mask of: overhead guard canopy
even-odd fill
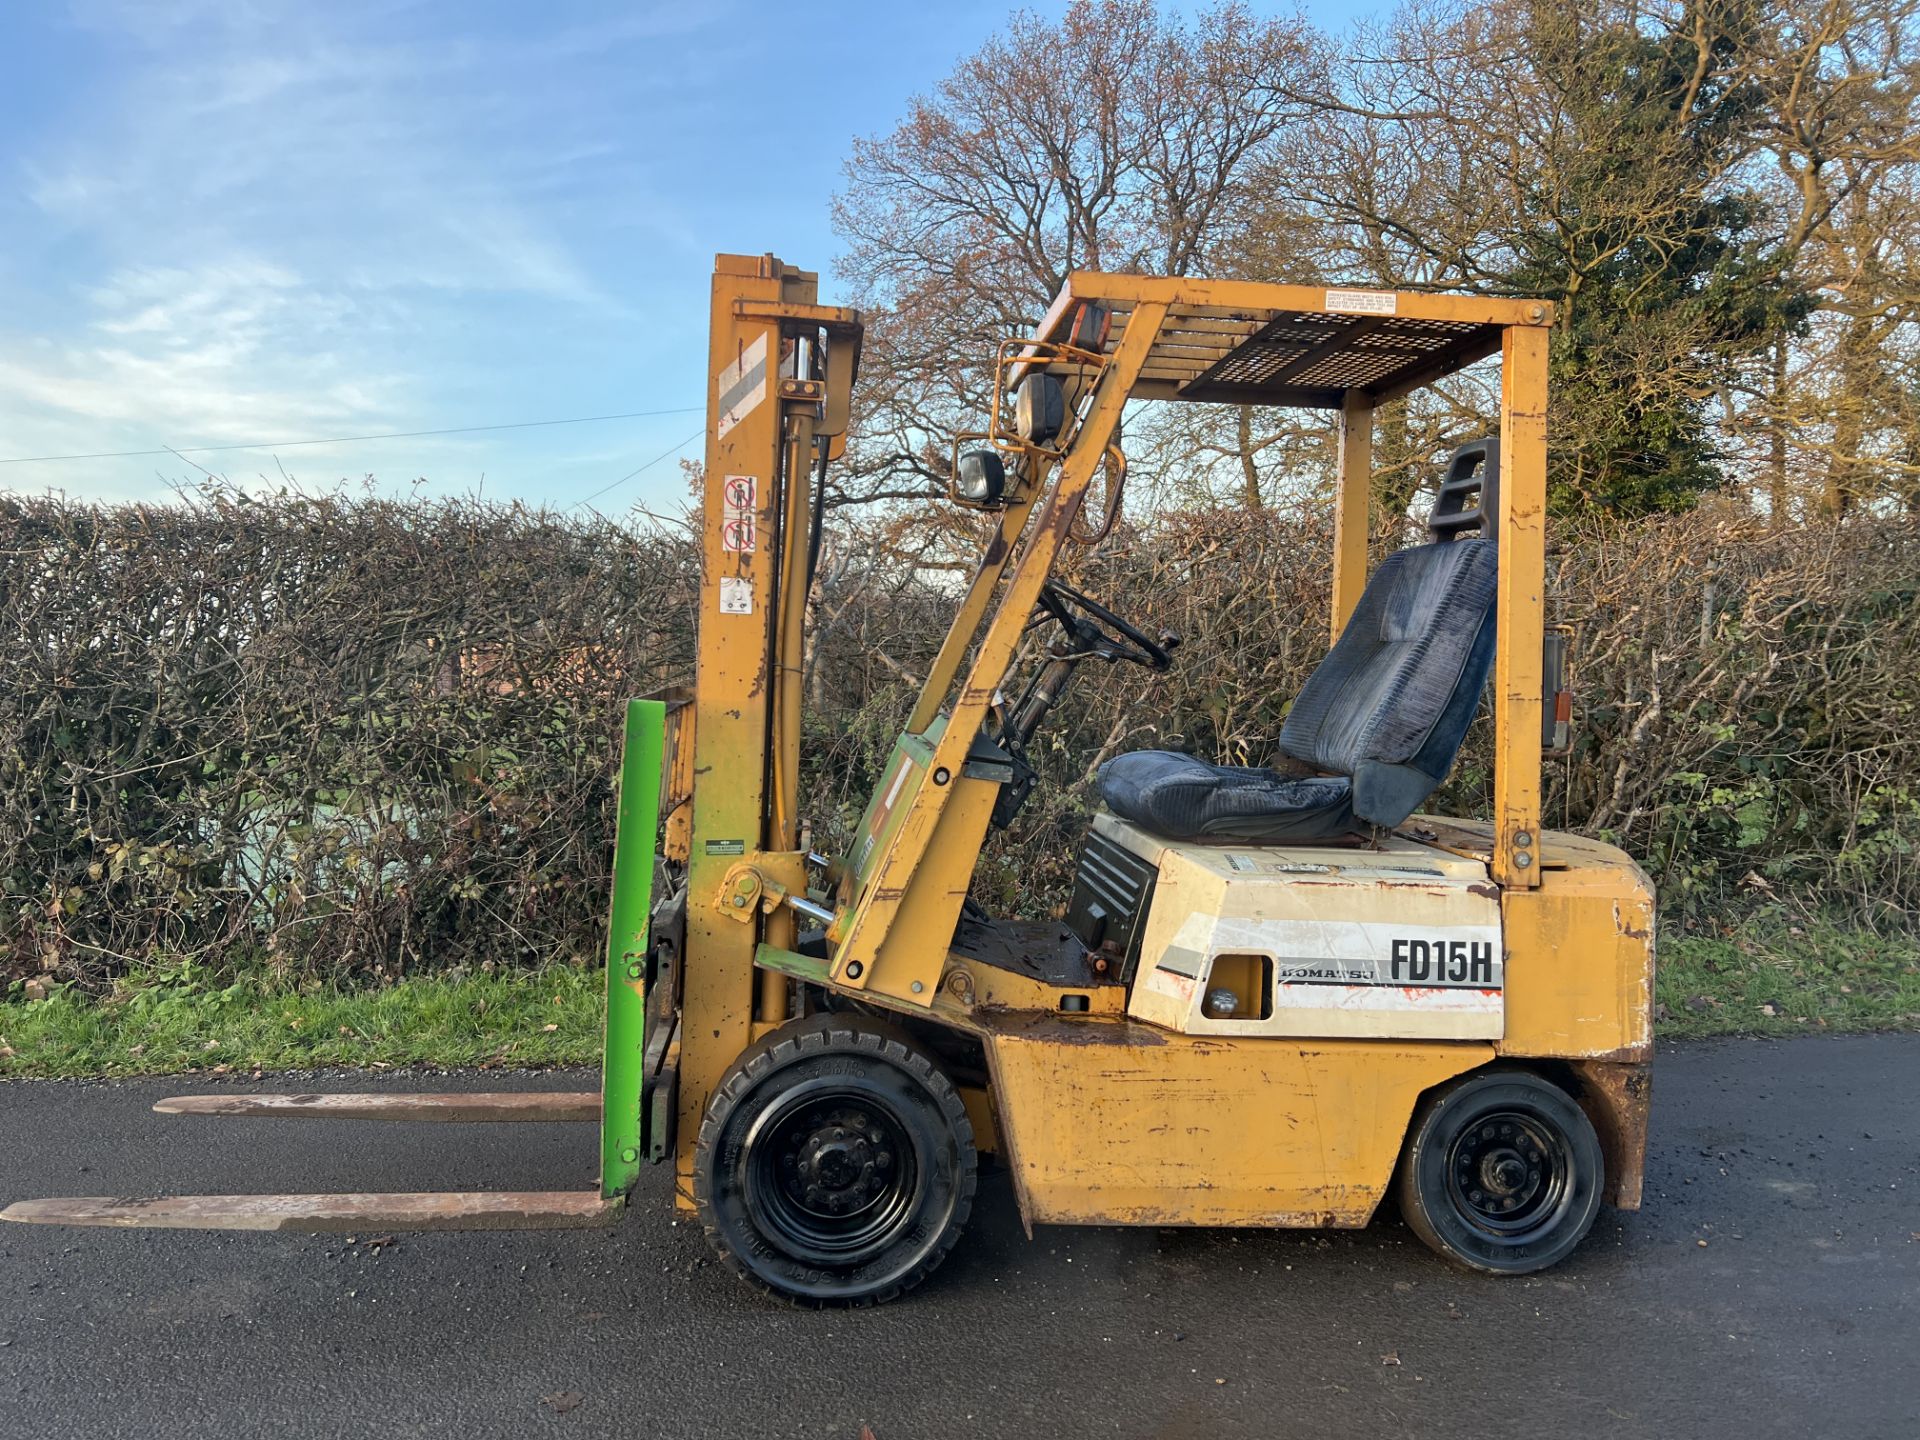
[[[1101,351],[1110,357],[1119,347],[1135,304],[1165,301],[1167,311],[1132,395],[1141,398],[1337,409],[1353,399],[1374,407],[1500,351],[1503,326],[1548,324],[1552,309],[1544,301],[1186,279],[1157,279],[1074,271],[1039,328],[1042,339],[1062,340],[1079,303],[1097,301],[1112,313]],[[1065,374],[1072,366],[1063,361],[1050,368]]]

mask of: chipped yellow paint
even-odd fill
[[[1372,446],[1373,408],[1364,395],[1351,393],[1343,407],[1339,421],[1329,644],[1337,640],[1358,604],[1367,582],[1368,541],[1372,482]]]
[[[901,900],[866,985],[869,991],[923,1006],[930,1003],[947,957],[947,941],[952,935],[967,894],[999,789],[997,783],[960,776],[951,781],[952,798],[938,816],[932,839]],[[923,782],[922,791],[936,788]]]
[[[772,800],[766,784],[775,678],[770,598],[774,595],[774,537],[779,519],[783,403],[778,395],[782,325],[794,318],[858,326],[856,312],[817,307],[817,277],[767,256],[717,256],[710,297],[709,414],[701,522],[702,555],[692,742],[692,799],[689,837],[687,943],[684,961],[676,1152],[677,1200],[690,1208],[693,1147],[711,1089],[753,1037],[756,980],[753,959],[761,925],[738,923],[711,903],[733,862],[768,845]],[[750,357],[764,345],[764,390],[759,400],[723,416],[720,387],[723,372]],[[728,476],[750,476],[754,483],[751,548],[725,545]]]
[[[1506,948],[1506,1031],[1499,1050],[1510,1056],[1642,1060],[1651,1055],[1654,951],[1654,896],[1651,882],[1626,853],[1587,838],[1553,833],[1543,837],[1544,863],[1536,889],[1506,891],[1503,901]]]
[[[1490,1044],[1201,1038],[1179,1035],[1117,1017],[1070,1018],[1008,1012],[981,1016],[995,1091],[1002,1148],[1028,1223],[1361,1227],[1370,1218],[1389,1182],[1414,1105],[1423,1090],[1492,1059]]]
[[[665,743],[667,752],[666,768],[667,774],[666,796],[661,807],[664,815],[662,853],[669,860],[684,867],[691,855],[694,776],[694,710],[691,687],[677,687],[659,696],[668,706]]]
[[[1160,305],[1231,313],[1274,311],[1325,313],[1328,292],[1325,287],[1183,277],[1158,277],[1088,271],[1073,271],[1040,330],[1040,339],[1052,339],[1078,300],[1101,300],[1117,305]],[[1552,323],[1554,307],[1543,301],[1457,294],[1400,291],[1376,293],[1393,297],[1392,314],[1408,318],[1541,329]]]
[[[940,984],[945,995],[968,1008],[1051,1011],[1057,1010],[1064,995],[1087,996],[1088,1014],[1124,1015],[1127,1002],[1127,988],[1118,984],[1059,987],[976,960],[956,951],[949,956]]]
[[[973,1132],[975,1149],[982,1153],[996,1153],[999,1147],[997,1127],[993,1111],[991,1093],[986,1086],[961,1085],[957,1088]]]
[[[1651,881],[1626,852],[1593,838],[1547,830],[1538,839],[1540,883],[1534,890],[1505,892],[1502,904],[1505,948],[1507,1021],[1500,1052],[1513,1057],[1639,1060],[1651,1055],[1655,936],[1655,897]],[[1403,830],[1430,835],[1435,846],[1490,865],[1495,831],[1489,822],[1414,816]]]
[[[1504,331],[1496,613],[1498,617],[1492,700],[1495,723],[1494,810],[1496,833],[1492,868],[1495,881],[1508,889],[1526,889],[1541,883],[1539,866],[1541,721],[1544,629],[1544,528],[1546,497],[1546,427],[1548,332],[1538,328],[1514,328]]]

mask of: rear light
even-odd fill
[[[1543,696],[1541,744],[1544,755],[1565,755],[1571,748],[1572,692],[1570,685],[1571,627],[1555,626],[1548,629],[1544,637],[1542,676]]]

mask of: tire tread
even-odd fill
[[[943,1070],[892,1026],[860,1016],[828,1013],[788,1023],[745,1050],[715,1088],[705,1112],[695,1146],[694,1195],[705,1239],[735,1274],[759,1291],[801,1309],[862,1308],[888,1303],[913,1289],[937,1268],[956,1245],[970,1216],[978,1184],[973,1132],[957,1089]],[[732,1248],[713,1219],[707,1162],[733,1107],[773,1071],[808,1057],[836,1052],[862,1053],[887,1061],[925,1087],[952,1126],[969,1163],[963,1163],[952,1216],[933,1248],[909,1271],[882,1292],[843,1299],[797,1295],[783,1291],[753,1271]]]
[[[1501,1277],[1534,1273],[1562,1262],[1588,1233],[1599,1208],[1599,1201],[1571,1244],[1552,1259],[1524,1268],[1504,1268],[1488,1264],[1461,1249],[1447,1238],[1430,1214],[1419,1184],[1419,1161],[1429,1140],[1432,1121],[1443,1103],[1462,1090],[1493,1082],[1522,1080],[1546,1087],[1565,1100],[1573,1111],[1585,1119],[1591,1134],[1591,1123],[1576,1097],[1530,1067],[1508,1064],[1470,1072],[1431,1091],[1417,1107],[1395,1180],[1395,1194],[1404,1221],[1422,1242],[1451,1265],[1481,1274]],[[1595,1192],[1604,1193],[1604,1169],[1592,1178]],[[1604,1155],[1594,1134],[1592,1148],[1603,1168]]]

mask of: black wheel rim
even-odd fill
[[[1572,1196],[1570,1151],[1564,1134],[1539,1116],[1515,1111],[1494,1111],[1475,1119],[1455,1140],[1447,1155],[1447,1187],[1450,1201],[1460,1217],[1485,1237],[1504,1245],[1524,1245],[1548,1233],[1567,1212]]]
[[[821,1084],[794,1091],[759,1119],[747,1139],[742,1160],[744,1201],[760,1234],[798,1260],[837,1268],[856,1264],[884,1249],[910,1221],[918,1205],[921,1164],[908,1129],[891,1105],[872,1092],[842,1084]]]

